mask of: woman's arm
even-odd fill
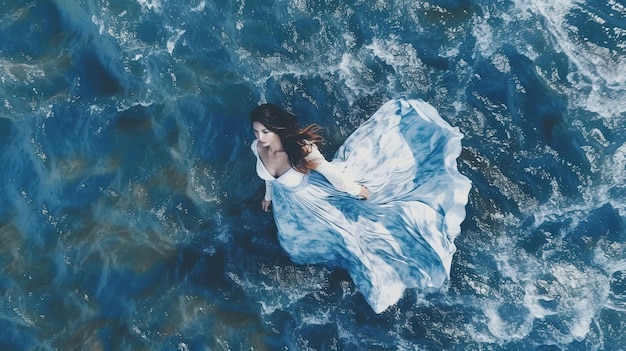
[[[266,180],[265,183],[265,191],[264,200],[269,201],[273,200],[272,199],[272,193],[271,195],[272,188],[272,184],[271,182]]]
[[[310,162],[313,166],[313,169],[323,175],[335,188],[339,190],[360,198],[364,200],[368,199],[370,194],[366,187],[355,182],[353,178],[348,174],[342,172],[333,164],[327,161],[321,153],[315,144],[310,144],[311,152],[306,156],[306,160]]]
[[[272,198],[272,193],[271,195],[272,188],[272,184],[271,182],[266,180],[265,183],[265,193],[264,197],[262,201],[262,208],[265,212],[269,212],[271,204]]]

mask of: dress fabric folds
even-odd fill
[[[313,171],[308,174],[302,174],[292,169],[277,178],[268,173],[258,155],[256,141],[251,146],[257,158],[257,172],[261,178],[270,183],[272,206],[280,243],[294,262],[304,264],[324,264],[346,269],[358,289],[375,312],[380,313],[398,301],[406,288],[440,288],[449,277],[452,258],[456,248],[453,241],[460,232],[471,185],[470,180],[458,172],[456,160],[460,154],[462,134],[442,119],[434,107],[420,100],[395,99],[386,103],[351,135],[345,141],[330,162],[336,169],[369,188],[372,197],[367,201],[360,201],[352,195],[338,190],[320,173]]]

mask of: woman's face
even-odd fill
[[[276,145],[280,144],[280,139],[279,135],[269,130],[266,126],[259,122],[255,121],[252,125],[255,135],[259,143],[264,147],[268,147],[271,145],[277,146]]]

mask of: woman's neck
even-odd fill
[[[267,148],[268,152],[275,154],[283,152],[285,152],[284,148],[282,144],[282,143],[277,141],[276,143],[268,145]]]

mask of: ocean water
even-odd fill
[[[2,0],[0,12],[0,350],[618,350],[626,350],[626,3],[622,0],[476,0],[354,0],[283,0]],[[458,166],[474,182],[448,285],[436,292],[407,291],[400,303],[379,315],[373,313],[344,270],[293,264],[277,242],[273,219],[259,209],[263,188],[254,171],[248,113],[257,103],[271,101],[295,111],[304,123],[316,122],[324,126],[328,154],[386,100],[400,95],[425,99],[465,135]]]

